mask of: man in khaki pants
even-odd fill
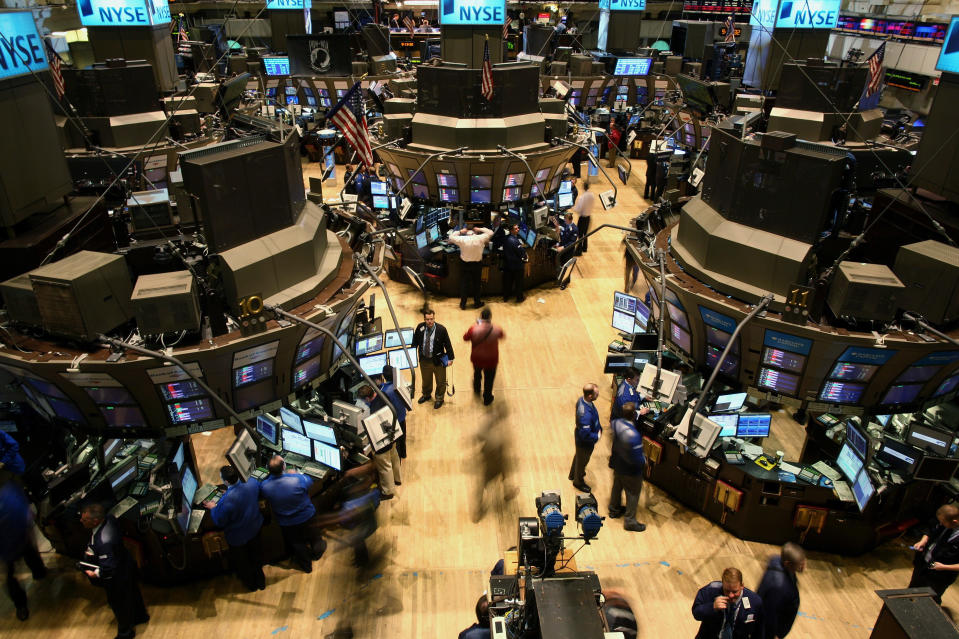
[[[435,322],[435,312],[431,309],[427,309],[424,313],[424,321],[415,328],[411,346],[418,351],[422,380],[422,395],[417,402],[421,404],[430,400],[433,393],[434,377],[436,384],[436,391],[434,405],[434,409],[438,409],[443,405],[447,385],[445,367],[454,359],[454,355],[451,342],[446,327]]]

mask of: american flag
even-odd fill
[[[482,70],[482,80],[481,93],[487,101],[492,101],[494,87],[493,80],[489,49],[488,39],[487,39],[484,46],[484,54]]]
[[[512,17],[507,15],[505,22],[503,26],[503,40],[507,39],[509,32],[509,28],[512,21]]]
[[[725,37],[724,42],[736,42],[735,29],[735,25],[733,15],[729,15],[725,21],[726,34]]]
[[[361,162],[368,167],[373,166],[373,157],[367,125],[364,100],[360,82],[358,81],[352,87],[334,107],[327,113],[326,118],[339,128],[348,141],[355,150]]]
[[[412,18],[408,15],[403,18],[403,23],[409,30],[412,35],[415,29],[415,22]]]
[[[180,42],[189,40],[188,30],[187,32],[185,16],[180,13],[178,23],[179,21],[178,38]]]
[[[59,99],[63,98],[65,91],[65,86],[61,68],[62,66],[62,60],[53,48],[49,39],[45,39],[45,43],[47,51],[47,56],[49,60],[49,66],[55,91]]]
[[[886,43],[884,41],[872,54],[867,60],[869,75],[866,87],[866,97],[871,96],[877,92],[881,86],[884,55]]]

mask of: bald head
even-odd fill
[[[588,401],[592,401],[598,398],[598,385],[594,383],[586,383],[583,388],[583,397]]]
[[[959,527],[959,508],[954,504],[945,504],[938,509],[936,513],[936,517],[943,526],[950,529],[954,529]]]
[[[270,460],[268,464],[268,468],[271,475],[277,476],[282,475],[285,469],[285,460],[279,455],[274,455]]]

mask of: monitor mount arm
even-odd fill
[[[664,317],[666,312],[665,301],[665,293],[666,289],[665,280],[665,250],[658,250],[658,258],[660,273],[660,280],[661,284],[659,296],[659,316],[657,324],[658,339],[657,344],[657,369],[652,388],[654,398],[658,396],[661,386],[662,357],[664,345],[664,326],[665,322]]]
[[[907,311],[902,314],[903,319],[914,322],[919,327],[934,334],[934,335],[955,345],[959,346],[959,341],[942,332],[928,324],[919,314],[909,311]]]
[[[97,337],[101,343],[119,351],[128,350],[149,357],[153,357],[176,366],[200,386],[209,396],[215,402],[219,405],[251,434],[253,430],[245,420],[237,414],[231,405],[224,400],[197,375],[192,372],[185,364],[178,359],[159,351],[155,351],[118,339],[101,334]]]
[[[554,137],[553,139],[553,143],[576,147],[586,152],[591,161],[597,166],[614,190],[613,202],[614,207],[618,199],[618,189],[614,181],[609,176],[605,170],[601,165],[600,161],[595,157],[587,146],[562,138]]]

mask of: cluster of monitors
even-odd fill
[[[721,426],[719,437],[762,438],[770,436],[771,414],[765,413],[760,414],[746,413],[721,413],[719,414],[709,414],[708,418]]]
[[[395,210],[399,208],[399,197],[389,195],[387,182],[383,181],[373,181],[369,183],[372,197],[373,208],[383,210]]]
[[[650,309],[644,303],[634,296],[616,291],[614,295],[614,305],[611,326],[622,333],[627,334],[641,333],[646,331],[650,315]]]
[[[369,377],[381,374],[384,367],[388,364],[395,370],[402,370],[410,368],[410,363],[405,356],[408,352],[413,368],[418,367],[418,354],[416,349],[410,347],[413,336],[413,328],[402,328],[401,332],[394,329],[385,332],[366,335],[357,338],[355,346],[355,353],[361,368]],[[405,352],[402,347],[404,343],[408,347]]]
[[[572,182],[567,180],[561,181],[561,182],[555,198],[555,206],[559,209],[567,209],[572,207],[574,203],[572,191]]]
[[[277,424],[271,417],[263,415],[257,417],[256,431],[263,440],[280,449],[315,461],[336,470],[342,470],[342,461],[334,429],[330,426],[304,418],[290,408],[282,407],[279,415],[281,424]]]
[[[837,30],[884,35],[890,35],[894,37],[941,43],[945,40],[947,30],[949,25],[944,23],[923,23],[911,21],[895,20],[886,20],[840,15],[838,19]]]

